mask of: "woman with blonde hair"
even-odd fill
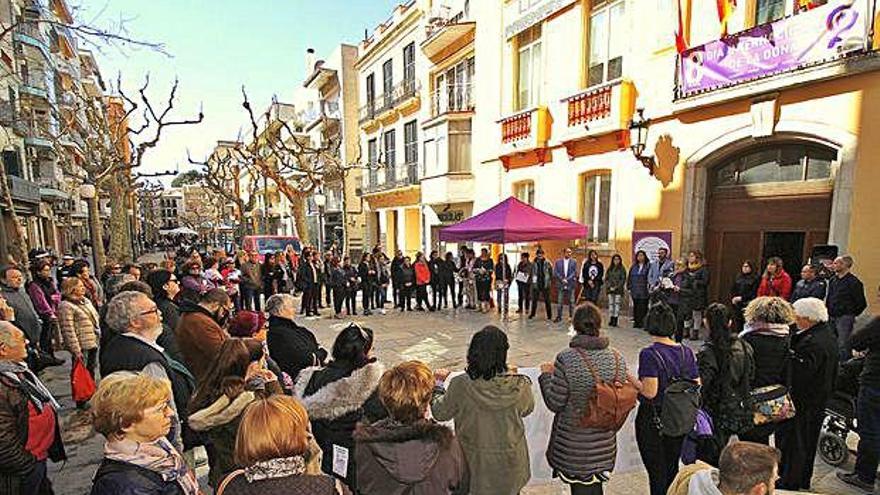
[[[305,493],[317,495],[334,495],[348,493],[338,481],[320,471],[322,452],[315,443],[309,430],[309,417],[303,406],[295,399],[288,396],[277,395],[258,400],[247,407],[242,416],[235,443],[235,463],[245,467],[231,473],[218,488],[217,495],[268,495],[298,493]]]
[[[92,420],[95,430],[105,436],[104,458],[93,479],[91,495],[197,495],[201,493],[195,473],[188,467],[182,456],[166,438],[172,423],[174,412],[171,406],[171,385],[167,380],[140,374],[118,372],[106,376],[92,399]]]
[[[80,278],[69,278],[64,280],[61,290],[62,300],[58,307],[58,319],[64,348],[72,355],[73,359],[82,361],[90,374],[94,377],[98,354],[98,330],[100,322],[99,314],[87,296],[87,289]],[[79,402],[76,407],[81,408],[86,407],[87,402]]]

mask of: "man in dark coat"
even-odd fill
[[[394,307],[402,307],[400,295],[402,286],[402,270],[404,259],[403,254],[401,250],[397,250],[390,266],[392,288]]]
[[[828,286],[827,305],[832,324],[836,330],[840,358],[843,362],[851,357],[851,345],[849,341],[856,317],[867,308],[867,304],[863,284],[856,276],[851,273],[854,262],[852,257],[848,255],[837,257],[832,264],[832,268],[835,274],[829,281]]]
[[[827,282],[818,276],[818,270],[814,265],[806,264],[801,271],[801,279],[796,284],[791,297],[792,303],[800,299],[808,297],[813,297],[824,301],[827,294]]]
[[[0,493],[7,495],[23,495],[52,493],[52,485],[47,476],[46,459],[58,462],[66,459],[57,414],[58,404],[36,375],[23,364],[27,356],[26,339],[24,333],[8,322],[0,322]]]
[[[859,441],[854,473],[837,473],[838,479],[869,492],[873,491],[878,467],[878,457],[880,457],[880,317],[874,317],[868,324],[854,331],[851,337],[851,343],[854,351],[866,353],[863,369],[859,377],[859,388],[857,406],[857,415],[859,430]]]
[[[298,273],[301,286],[303,291],[301,312],[308,316],[319,316],[318,309],[318,299],[320,296],[319,274],[316,262],[317,253],[310,252],[308,256],[302,256]]]
[[[328,352],[320,347],[313,333],[306,328],[296,324],[294,318],[296,313],[294,297],[288,294],[275,294],[266,301],[266,308],[269,314],[269,329],[267,335],[267,342],[270,355],[282,371],[287,373],[294,381],[301,370],[311,366],[323,366]]]
[[[194,376],[198,383],[205,375],[224,341],[229,337],[224,328],[232,308],[232,301],[223,289],[213,289],[200,296],[199,303],[195,304],[186,301],[180,306],[181,317],[175,332],[178,348],[186,366]]]
[[[16,267],[9,266],[2,268],[0,283],[0,296],[6,299],[7,303],[15,312],[15,320],[13,324],[22,330],[31,343],[39,342],[42,325],[40,318],[28,294],[22,289],[24,280],[22,272]]]
[[[782,453],[779,471],[780,479],[777,483],[778,488],[796,491],[810,489],[814,463],[826,403],[834,389],[838,367],[837,343],[833,332],[828,323],[828,312],[823,302],[816,298],[805,298],[794,303],[797,331],[791,338],[791,395],[797,412],[794,418],[780,425],[776,432],[776,444],[780,446]]]

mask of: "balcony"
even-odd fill
[[[470,19],[469,13],[463,11],[453,14],[449,8],[441,7],[428,15],[426,26],[426,39],[422,42],[421,47],[426,56],[434,63],[441,61],[450,54],[455,52],[460,48],[473,43],[476,29],[476,23]]]
[[[40,186],[34,182],[12,175],[7,175],[9,190],[13,200],[21,201],[26,203],[39,204],[41,199]]]
[[[534,107],[503,118],[498,121],[500,133],[500,149],[499,156],[506,169],[524,167],[550,161],[550,151],[547,147],[551,132],[552,120],[549,110],[545,107]]]
[[[13,40],[20,43],[31,46],[39,50],[46,61],[51,61],[52,59],[50,48],[46,42],[45,37],[40,30],[37,24],[30,22],[21,22],[13,32]]]
[[[475,109],[475,102],[473,98],[473,83],[468,83],[464,84],[456,84],[435,90],[431,95],[431,117],[434,118],[451,113],[472,113]]]
[[[589,154],[596,145],[598,136],[605,136],[612,149],[626,146],[629,123],[634,112],[637,93],[632,81],[618,81],[587,89],[561,99],[559,103],[559,114],[568,116],[558,133],[559,140],[565,144],[570,158]]]
[[[384,167],[384,172],[380,174],[378,170],[371,169],[364,177],[363,191],[363,195],[373,195],[398,189],[402,189],[419,186],[419,174],[418,163],[414,163],[402,164],[391,167]]]
[[[337,122],[341,117],[340,106],[338,101],[321,101],[320,110],[316,112],[305,121],[306,123],[305,130],[309,131],[322,123],[326,122],[329,124],[333,122]]]
[[[397,120],[398,118],[408,116],[420,108],[420,99],[419,95],[420,87],[419,81],[415,79],[403,79],[396,84],[387,92],[377,96],[376,100],[377,104],[375,109],[376,119],[383,125],[389,125]]]
[[[871,57],[861,57],[872,50],[868,33],[873,31],[874,16],[867,0],[830,0],[825,5],[746,30],[687,50],[678,56],[675,89],[676,110],[684,110],[702,105],[714,104],[740,97],[773,91],[808,82],[838,78],[878,68],[879,63]]]
[[[37,120],[24,120],[25,134],[25,145],[50,149],[54,149],[52,131],[50,122]]]

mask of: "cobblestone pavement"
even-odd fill
[[[493,323],[505,329],[510,339],[509,364],[525,367],[537,367],[541,362],[553,360],[556,353],[568,344],[567,323],[554,324],[538,318],[529,320],[513,313],[508,321],[502,321],[495,315],[481,314],[473,311],[448,309],[434,313],[410,313],[403,315],[390,309],[386,315],[377,314],[367,317],[357,317],[358,322],[373,329],[376,336],[376,352],[381,360],[390,364],[409,359],[423,360],[433,367],[446,367],[454,370],[464,368],[466,351],[471,335],[485,324]],[[101,458],[103,438],[93,432],[87,421],[87,415],[74,409],[70,396],[67,368],[58,367],[45,370],[43,377],[65,408],[61,415],[69,458],[65,465],[51,465],[50,472],[58,495],[82,495],[88,493],[91,478]],[[633,414],[619,435],[619,449],[617,467],[605,493],[617,495],[647,494],[647,479],[639,457],[634,435]],[[607,329],[613,344],[624,356],[631,366],[635,366],[639,349],[650,342],[646,333],[630,328]],[[836,481],[833,468],[817,461],[814,488],[817,493],[852,495],[860,493]],[[301,323],[312,329],[321,343],[329,349],[336,334],[348,321],[325,318],[299,319]],[[538,486],[530,486],[523,493],[530,495],[561,494],[569,492],[560,484],[546,481]]]

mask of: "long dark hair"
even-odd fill
[[[471,379],[475,380],[479,378],[489,380],[507,371],[507,352],[509,348],[509,343],[506,334],[498,327],[491,325],[487,325],[473,336],[468,349],[466,372]]]
[[[193,413],[208,406],[225,394],[232,400],[244,390],[245,378],[249,365],[261,359],[264,355],[262,343],[255,339],[230,338],[224,341],[200,384],[195,391],[189,405],[189,412]]]
[[[360,368],[375,360],[368,357],[373,345],[373,332],[370,328],[363,327],[355,323],[352,323],[340,332],[335,341],[332,350],[333,361],[355,368]]]
[[[704,314],[708,329],[707,345],[713,350],[718,367],[719,373],[717,381],[718,390],[722,393],[721,397],[726,397],[726,391],[731,387],[730,364],[732,352],[731,347],[734,339],[731,328],[731,313],[725,305],[720,303],[713,303],[707,307]]]
[[[624,268],[623,264],[622,257],[620,254],[616,253],[612,256],[610,263],[610,268],[617,266]],[[619,261],[617,262],[619,263],[615,264],[615,260]]]

